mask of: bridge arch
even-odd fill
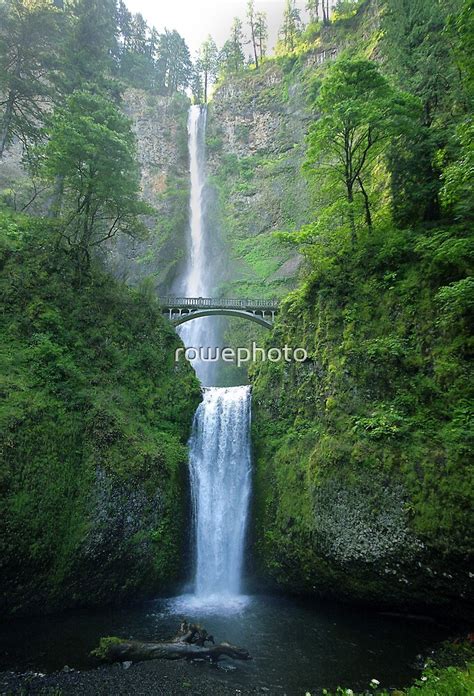
[[[208,309],[200,309],[186,312],[171,320],[174,326],[178,326],[186,322],[196,319],[208,316],[223,315],[236,317],[252,321],[269,329],[272,329],[272,323],[261,315],[248,311],[235,309],[221,308],[210,308]]]
[[[163,311],[175,327],[191,320],[209,316],[222,315],[240,318],[252,321],[266,328],[271,329],[279,309],[279,301],[275,299],[255,299],[203,298],[188,298],[164,297],[158,299]]]

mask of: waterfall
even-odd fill
[[[209,288],[209,275],[206,271],[206,265],[207,257],[203,232],[204,221],[203,201],[205,182],[205,137],[207,113],[206,108],[198,105],[194,105],[190,107],[188,119],[188,136],[190,164],[190,245],[187,262],[186,279],[185,288],[188,296],[195,297],[205,296]],[[198,325],[198,323],[191,323],[191,326]]]
[[[196,561],[195,594],[200,597],[239,595],[251,480],[250,455],[250,386],[227,388],[212,388],[204,390],[204,397],[195,415],[193,433],[190,442],[190,470],[196,545]]]
[[[240,589],[251,481],[250,468],[250,423],[251,403],[250,386],[222,388],[208,386],[215,383],[217,365],[212,363],[196,360],[193,365],[204,388],[203,399],[195,415],[190,443],[190,478],[193,509],[195,566],[194,600],[222,599],[227,603],[239,595]],[[205,150],[206,106],[191,106],[188,119],[188,138],[191,186],[189,211],[190,215],[186,264],[182,277],[178,279],[175,288],[186,297],[209,297],[214,289],[216,271],[215,256],[206,234],[205,206],[206,186],[206,155]],[[213,339],[217,345],[216,318],[210,317],[189,321],[180,328],[180,336],[187,347],[208,347]]]
[[[178,282],[179,294],[186,297],[206,297],[211,296],[214,288],[212,268],[213,264],[212,250],[206,240],[205,227],[206,157],[205,142],[207,111],[205,106],[195,105],[190,107],[188,118],[188,143],[190,166],[190,195],[189,212],[190,218],[186,264],[184,273]],[[216,346],[216,318],[209,317],[195,321],[191,321],[180,327],[179,333],[185,345],[191,348],[208,347],[213,341]],[[197,359],[192,364],[202,384],[210,386],[215,378],[216,364]]]

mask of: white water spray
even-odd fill
[[[195,545],[195,592],[193,602],[231,606],[240,593],[241,579],[251,482],[250,455],[250,421],[251,403],[250,386],[227,388],[208,387],[204,390],[203,399],[195,415],[190,445],[190,473]],[[206,297],[212,294],[215,265],[206,233],[205,214],[205,145],[206,107],[191,106],[188,120],[188,141],[190,160],[190,218],[187,262],[185,272],[177,285],[186,297]],[[181,338],[187,347],[206,347],[215,336],[215,318],[202,318],[187,322],[180,329]],[[216,364],[195,360],[193,365],[202,384],[210,386],[215,378]]]
[[[207,111],[205,106],[194,105],[190,107],[188,118],[188,143],[190,166],[190,197],[189,208],[190,222],[188,230],[186,269],[177,284],[178,293],[185,297],[211,297],[214,288],[212,268],[212,251],[206,235],[205,212],[206,178],[206,154],[205,143]],[[216,318],[209,317],[185,323],[178,331],[186,347],[207,347],[216,342]],[[214,363],[206,362],[198,358],[193,361],[193,366],[202,384],[208,386],[214,382],[217,368]]]
[[[203,401],[196,412],[193,432],[190,443],[190,475],[196,538],[196,561],[195,594],[199,597],[234,596],[240,594],[244,545],[251,480],[250,443],[250,419],[251,405],[250,386],[205,389]]]

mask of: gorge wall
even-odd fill
[[[185,553],[187,496],[186,489],[187,441],[194,412],[200,399],[200,387],[189,365],[175,365],[174,350],[181,344],[173,328],[164,320],[152,295],[127,289],[95,267],[86,283],[79,284],[69,257],[58,252],[46,221],[38,221],[32,230],[26,218],[23,223],[1,218],[9,234],[1,241],[0,262],[2,270],[1,293],[5,308],[1,321],[2,367],[8,377],[3,387],[5,406],[1,415],[2,459],[0,470],[0,562],[2,581],[0,604],[2,614],[33,614],[80,606],[98,606],[172,590],[181,575]]]
[[[137,140],[138,156],[141,168],[142,189],[145,200],[154,208],[154,214],[147,219],[148,235],[144,240],[132,240],[122,235],[108,248],[107,261],[115,275],[134,285],[146,281],[161,295],[169,292],[174,278],[184,260],[186,247],[186,229],[188,224],[189,172],[187,141],[187,115],[190,102],[186,96],[177,93],[170,97],[160,96],[144,90],[128,88],[124,94],[123,103],[124,111],[131,120]]]
[[[443,231],[400,237],[399,230],[389,238],[376,237],[364,253],[344,257],[333,269],[315,275],[288,297],[268,344],[307,348],[309,357],[306,363],[290,365],[263,363],[253,372],[255,469],[255,547],[260,578],[292,591],[325,594],[391,605],[426,605],[449,614],[453,606],[463,607],[460,611],[472,613],[472,536],[469,519],[472,506],[469,418],[464,388],[468,370],[467,314],[452,316],[443,281],[446,275],[463,283],[467,258],[454,262],[449,253],[450,242]],[[459,230],[457,244],[465,244],[467,230]]]

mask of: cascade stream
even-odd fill
[[[196,598],[204,600],[227,600],[240,594],[240,588],[251,481],[250,470],[250,419],[251,401],[250,388],[246,386],[224,388],[211,386],[216,377],[216,364],[197,360],[193,364],[204,388],[203,400],[195,415],[190,445],[190,477],[193,508],[195,568],[194,591]],[[213,256],[206,232],[205,204],[206,186],[206,164],[205,141],[207,112],[205,107],[193,104],[190,108],[188,120],[188,141],[190,168],[190,221],[188,233],[187,261],[183,275],[179,280],[180,289],[186,297],[207,297],[213,292]],[[187,322],[179,331],[185,346],[197,348],[206,346],[216,335],[214,317]]]

